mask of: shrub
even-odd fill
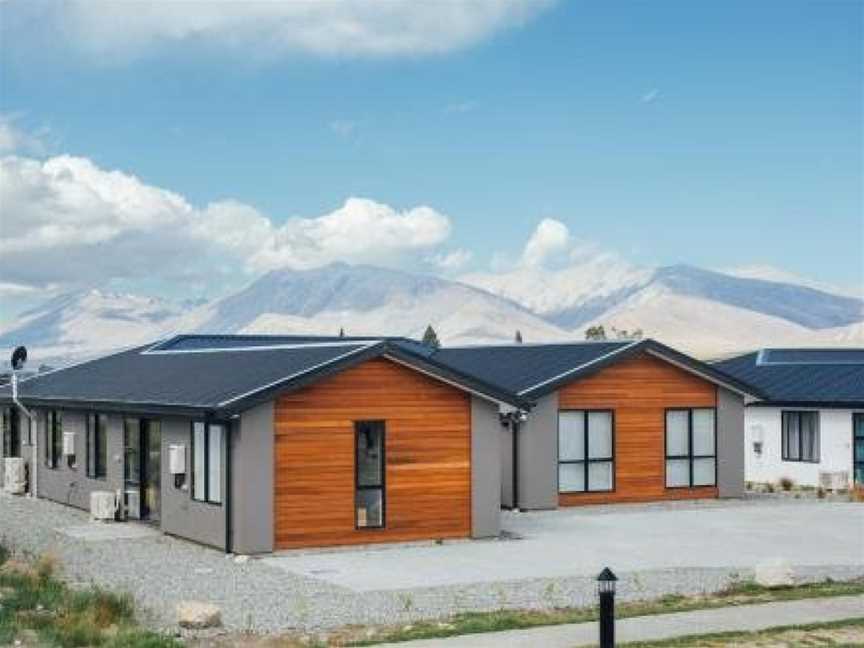
[[[820,487],[817,490],[817,497],[820,499],[824,499],[826,496],[826,492],[824,488]]]
[[[765,484],[765,492],[769,493],[773,493],[775,492],[775,488],[773,484],[769,482]]]
[[[787,477],[782,477],[779,481],[781,488],[785,491],[789,491],[794,487],[794,482],[791,478]]]

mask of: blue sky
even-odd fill
[[[334,211],[353,195],[405,211],[425,204],[449,219],[451,230],[441,248],[473,253],[462,271],[484,269],[495,259],[517,257],[542,217],[566,223],[572,236],[615,251],[636,265],[690,263],[713,268],[766,265],[844,287],[861,284],[864,271],[864,225],[862,221],[862,4],[855,2],[558,2],[435,53],[415,49],[376,53],[271,46],[264,40],[228,44],[218,36],[156,40],[124,49],[122,37],[94,54],[54,3],[36,3],[43,15],[14,1],[3,5],[1,111],[18,134],[16,155],[42,161],[63,153],[88,159],[97,169],[133,175],[145,185],[176,192],[197,209],[224,199],[251,206],[276,226],[293,217],[314,218]]]

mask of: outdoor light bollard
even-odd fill
[[[614,633],[614,602],[617,576],[606,566],[597,578],[598,583],[597,588],[599,599],[600,612],[599,625],[599,642],[600,648],[614,648],[615,644]]]

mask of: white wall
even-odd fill
[[[834,471],[847,471],[851,481],[852,477],[852,430],[853,410],[825,409],[819,410],[820,444],[820,463],[782,461],[781,413],[783,409],[807,409],[803,408],[782,408],[751,406],[745,410],[745,433],[746,437],[745,458],[746,481],[777,483],[783,477],[789,477],[798,485],[819,486],[819,472]],[[763,446],[761,457],[754,452],[753,444],[761,436]]]

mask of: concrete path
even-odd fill
[[[736,631],[753,631],[782,626],[828,622],[864,616],[864,596],[851,596],[768,603],[625,619],[616,623],[616,643],[661,640],[696,634]],[[381,645],[381,648],[485,648],[492,646],[499,648],[573,648],[577,646],[597,645],[598,629],[596,622],[510,631],[460,636],[446,639],[426,640]]]
[[[461,542],[408,547],[355,549],[332,552],[287,552],[263,559],[265,563],[294,574],[319,579],[356,592],[389,591],[416,588],[577,576],[595,577],[607,564],[618,574],[656,570],[699,568],[748,570],[765,561],[781,559],[796,567],[843,565],[864,567],[864,507],[859,504],[792,501],[771,503],[735,500],[711,500],[707,501],[607,507],[582,507],[502,516],[503,527],[519,539],[508,541]]]

